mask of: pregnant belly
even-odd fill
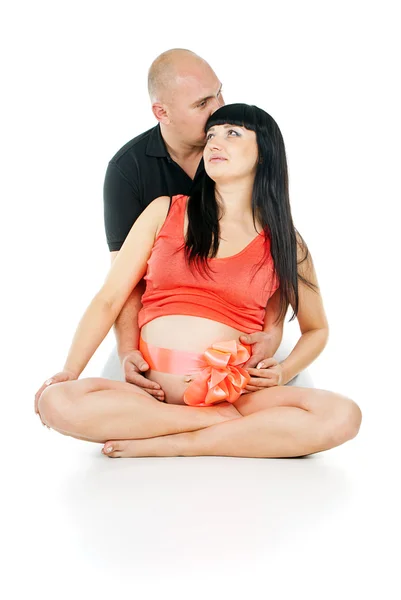
[[[234,340],[239,341],[239,337],[243,332],[213,320],[185,315],[168,315],[153,320],[142,327],[141,334],[142,339],[149,344],[157,347],[201,354],[215,342]],[[145,375],[150,379],[160,384],[165,394],[166,403],[185,404],[183,399],[184,393],[189,384],[185,379],[190,373],[184,369],[182,373],[178,374],[167,373],[150,369]]]

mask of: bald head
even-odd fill
[[[208,63],[194,52],[180,48],[175,48],[167,51],[158,56],[151,65],[148,74],[148,86],[152,107],[152,111],[160,125],[161,133],[164,139],[170,146],[201,149],[205,144],[205,133],[204,128],[209,115],[224,103],[222,92],[222,84]]]
[[[207,62],[192,51],[186,49],[176,48],[162,53],[154,60],[149,69],[148,76],[148,90],[151,102],[168,102],[173,94],[176,86],[180,79],[187,76],[192,73],[206,68],[211,69]]]

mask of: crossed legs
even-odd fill
[[[107,455],[113,457],[144,456],[186,456],[209,455],[253,457],[282,457],[301,456],[333,448],[357,436],[362,416],[357,404],[344,396],[329,391],[298,387],[278,386],[242,395],[233,406],[225,403],[211,407],[194,407],[161,403],[141,389],[131,384],[99,378],[88,378],[80,380],[51,385],[44,391],[39,401],[39,410],[44,423],[63,434],[95,442],[105,443],[105,450],[113,448]]]
[[[88,378],[80,380],[54,384],[45,389],[39,400],[38,407],[43,423],[63,434],[94,442],[104,442],[110,439],[139,439],[191,431],[222,422],[236,415],[240,416],[234,408],[227,403],[218,406],[196,408],[179,405],[162,403],[139,387],[128,383],[99,378]]]

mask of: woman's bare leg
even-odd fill
[[[113,450],[106,455],[113,457],[144,456],[186,456],[211,455],[245,457],[296,457],[318,452],[335,447],[356,436],[361,422],[361,412],[356,403],[342,395],[329,391],[306,388],[278,386],[241,396],[235,405],[243,417],[238,419],[214,425],[201,430],[143,440],[109,441],[105,446],[105,454],[110,446]]]
[[[110,439],[139,439],[197,430],[241,416],[235,408],[227,403],[212,407],[194,407],[162,403],[140,388],[132,384],[99,378],[89,378],[80,380],[54,384],[45,389],[39,400],[39,410],[43,423],[63,434],[94,442],[104,442]]]

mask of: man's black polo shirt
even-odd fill
[[[145,208],[156,198],[160,196],[171,196],[179,194],[190,195],[192,189],[204,172],[204,163],[202,158],[193,181],[178,164],[172,160],[168,153],[158,124],[157,126],[141,134],[123,146],[110,161],[107,168],[104,184],[104,214],[107,243],[110,251],[119,251],[134,222]]]

